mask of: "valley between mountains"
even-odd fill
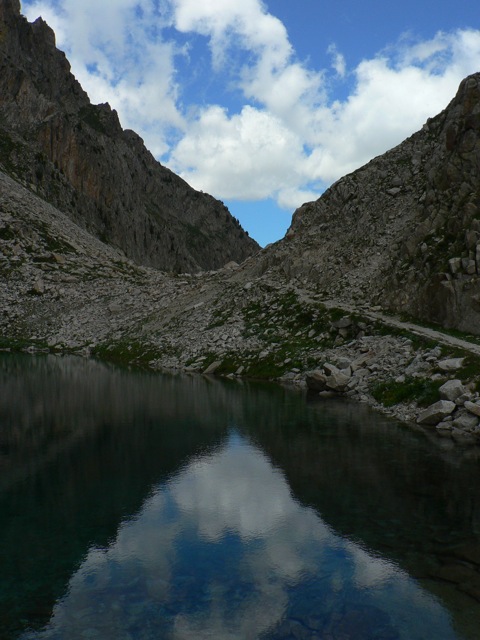
[[[405,142],[334,184],[320,199],[298,208],[285,238],[261,250],[219,201],[198,192],[153,159],[136,133],[122,130],[115,112],[107,105],[92,105],[72,74],[64,54],[56,49],[53,31],[40,19],[30,25],[22,15],[17,0],[4,0],[0,12],[0,344],[3,349],[57,354],[72,353],[153,369],[226,376],[240,381],[244,378],[272,379],[308,388],[317,395],[340,394],[424,427],[446,446],[480,444],[480,222],[480,73],[464,79],[450,105]]]

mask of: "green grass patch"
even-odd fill
[[[142,367],[148,367],[150,362],[164,355],[164,351],[153,345],[138,341],[120,341],[113,343],[104,343],[93,348],[92,355],[99,359],[122,365],[129,365],[133,364]]]
[[[439,388],[443,383],[443,381],[433,381],[429,379],[415,378],[406,378],[404,382],[397,382],[393,380],[382,382],[375,385],[371,390],[371,394],[375,399],[386,407],[390,407],[402,402],[407,402],[416,401],[419,406],[429,406],[440,399],[439,392]]]

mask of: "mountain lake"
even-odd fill
[[[342,399],[323,400],[281,385],[197,376],[166,375],[127,369],[77,357],[0,354],[0,640],[237,640],[256,639],[389,640],[477,640],[480,634],[480,448],[463,448],[397,422],[362,405]]]

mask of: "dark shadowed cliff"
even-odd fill
[[[259,249],[257,243],[251,239],[223,204],[209,195],[194,190],[182,179],[156,161],[135,132],[122,129],[117,114],[108,104],[92,105],[87,95],[70,71],[70,66],[63,52],[56,49],[54,33],[41,17],[31,24],[20,14],[19,0],[0,0],[0,164],[5,171],[64,212],[78,224],[100,239],[121,249],[136,262],[169,271],[193,271],[218,268],[230,261],[240,262]]]

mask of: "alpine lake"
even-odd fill
[[[0,640],[237,640],[256,639],[389,640],[478,640],[480,633],[480,447],[464,448],[342,399],[323,400],[280,385],[194,376],[167,375],[119,368],[92,360],[70,357],[16,355],[0,354]]]

